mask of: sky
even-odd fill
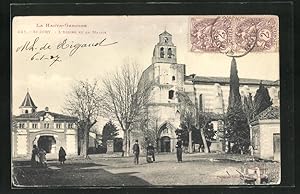
[[[158,35],[166,29],[172,36],[173,42],[177,48],[177,63],[186,64],[186,73],[204,76],[229,76],[231,58],[219,53],[194,53],[190,51],[189,34],[189,22],[190,16],[27,16],[25,17],[14,17],[13,21],[12,44],[12,114],[19,115],[19,108],[28,90],[38,110],[42,110],[47,106],[50,111],[61,113],[66,95],[70,91],[70,87],[75,80],[98,79],[113,71],[129,59],[138,63],[145,70],[151,63],[154,46],[158,43]],[[239,78],[250,78],[274,80],[279,80],[279,52],[274,52],[264,53],[250,53],[244,57],[237,59]],[[63,49],[59,46],[65,39],[68,44],[103,42],[103,44],[112,44],[107,46],[80,48],[70,57],[71,48]],[[58,55],[60,62],[55,62],[49,66]],[[34,47],[31,51],[31,46],[35,39]],[[52,56],[54,59],[45,59]],[[99,123],[100,128],[104,125]],[[25,48],[28,41],[27,50]]]

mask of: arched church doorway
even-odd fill
[[[161,145],[160,143],[161,147],[161,152],[170,152],[170,137],[166,136],[162,137],[161,138]]]
[[[56,151],[56,141],[54,137],[52,136],[46,135],[44,136],[40,136],[37,142],[37,144],[39,148],[43,148],[46,152],[47,153],[55,153]]]

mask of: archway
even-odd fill
[[[37,142],[37,144],[39,148],[43,148],[46,152],[47,153],[55,153],[56,151],[56,141],[54,137],[55,136],[47,135],[43,135],[45,136],[40,136]]]
[[[161,138],[161,145],[160,143],[161,147],[161,152],[170,152],[171,148],[170,150],[171,146],[170,144],[171,140],[170,142],[170,137],[166,136],[162,137]]]

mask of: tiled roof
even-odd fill
[[[279,107],[273,106],[271,106],[269,107],[256,116],[255,120],[256,119],[257,120],[261,120],[276,119],[280,119],[280,111]]]
[[[20,107],[30,107],[37,108],[34,103],[28,91]]]
[[[22,114],[18,116],[15,116],[15,119],[18,120],[40,120],[40,116],[41,117],[45,116],[46,113],[48,113],[52,116],[53,116],[55,121],[75,121],[78,119],[75,117],[73,117],[65,115],[52,112],[40,111],[37,112],[25,114]]]
[[[263,85],[275,86],[279,86],[279,80],[275,81],[269,80],[251,79],[247,78],[239,78],[239,80],[240,84],[259,85],[261,80]],[[196,84],[198,82],[204,83],[202,82],[211,83],[220,83],[229,84],[230,80],[229,77],[210,77],[200,76],[196,76],[195,79]],[[186,80],[190,81],[194,81],[193,80],[192,76],[186,76]]]

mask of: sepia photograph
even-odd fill
[[[140,187],[222,185],[277,185],[281,183],[280,97],[279,18],[275,15],[148,15],[73,16],[15,16],[12,21],[12,59],[11,72],[12,76],[11,129],[11,174],[12,188],[37,187]]]

